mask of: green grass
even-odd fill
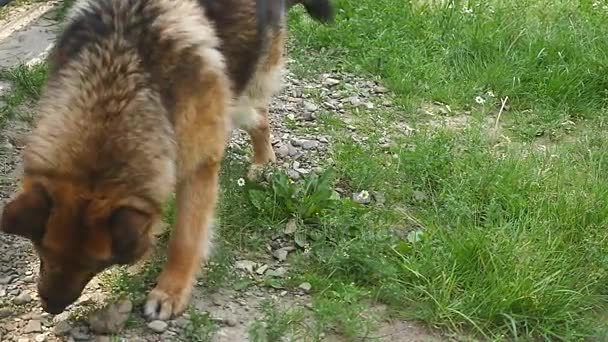
[[[8,119],[16,115],[16,109],[28,101],[34,101],[39,98],[47,78],[47,65],[44,63],[31,66],[20,65],[15,68],[0,70],[0,81],[4,81],[9,82],[12,86],[12,90],[0,97],[0,101],[4,104],[0,109],[0,126]]]
[[[336,0],[339,9],[336,25],[322,26],[312,22],[302,11],[293,11],[290,26],[296,42],[295,49],[308,52],[300,58],[308,63],[323,59],[322,65],[371,74],[379,77],[397,93],[401,102],[414,107],[421,103],[435,100],[450,104],[454,108],[466,108],[474,103],[474,98],[490,90],[500,97],[509,97],[514,110],[513,119],[518,124],[533,125],[536,129],[519,132],[528,138],[555,127],[565,120],[594,117],[606,106],[608,79],[608,54],[605,47],[608,43],[608,27],[604,24],[606,13],[601,2],[587,1],[546,0],[502,1],[400,1],[394,0],[358,1]]]

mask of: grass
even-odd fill
[[[3,105],[0,109],[0,127],[6,121],[17,114],[16,109],[28,101],[34,101],[39,98],[47,78],[47,65],[43,63],[30,66],[20,65],[11,69],[0,70],[0,81],[9,82],[12,87],[11,91],[1,96],[0,100]]]
[[[603,24],[608,8],[595,1],[429,1],[363,0],[355,2],[336,0],[339,15],[334,26],[314,25],[301,9],[291,13],[293,71],[301,78],[316,78],[320,72],[343,71],[379,80],[391,89],[396,107],[358,110],[348,108],[352,125],[369,140],[353,144],[351,131],[338,115],[324,112],[319,120],[322,133],[333,137],[326,174],[293,182],[277,171],[266,183],[239,186],[237,180],[245,175],[247,165],[234,156],[247,151],[231,151],[222,168],[222,195],[219,209],[221,245],[204,280],[212,290],[231,285],[244,289],[249,285],[234,276],[230,264],[235,256],[264,254],[266,243],[292,223],[297,228],[287,236],[298,248],[293,254],[291,271],[287,280],[266,285],[290,289],[307,280],[312,286],[314,324],[304,329],[318,339],[324,332],[336,332],[353,341],[371,336],[378,320],[360,315],[371,306],[384,303],[393,317],[417,320],[448,335],[467,336],[483,340],[606,340],[608,261],[608,140],[606,135],[607,27]],[[304,323],[299,315],[281,311],[269,302],[262,306],[263,317],[249,328],[252,339],[278,340]],[[27,98],[38,96],[45,71],[20,68],[0,74],[16,84],[15,92],[8,97],[11,109]],[[450,106],[454,116],[471,119],[464,129],[429,126],[434,119],[416,110],[435,101]],[[143,294],[156,270],[152,268],[135,282],[120,276],[108,282],[116,292]],[[484,124],[488,118],[496,121],[499,100],[509,97],[509,108],[499,122],[504,138],[494,139]],[[195,311],[189,335],[210,337],[215,329],[207,317]],[[354,202],[349,195],[363,190],[384,200],[362,205]],[[417,129],[410,135],[401,134],[398,124],[404,122]],[[389,147],[380,146],[387,137],[393,142]],[[335,196],[338,186],[346,195]]]

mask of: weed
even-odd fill
[[[188,341],[197,342],[209,342],[213,340],[213,336],[217,329],[217,325],[215,323],[211,318],[207,312],[202,313],[195,310],[189,310],[189,322],[184,329],[184,336]]]
[[[249,329],[249,335],[251,340],[255,342],[276,342],[280,341],[290,333],[293,338],[293,334],[298,334],[297,328],[303,318],[303,314],[301,310],[294,308],[287,310],[279,310],[276,306],[276,304],[269,300],[266,300],[261,303],[261,310],[263,315],[263,319],[259,319],[252,323]]]
[[[9,118],[13,117],[16,113],[15,109],[24,103],[29,100],[37,100],[40,96],[45,83],[47,79],[47,65],[44,63],[31,66],[21,65],[10,69],[0,70],[0,80],[9,82],[13,89],[8,93],[3,95],[1,99],[4,104],[0,109],[0,122]]]

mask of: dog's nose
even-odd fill
[[[46,296],[40,295],[43,310],[46,312],[54,315],[62,313],[71,303],[71,300],[67,300],[63,298],[53,298]]]

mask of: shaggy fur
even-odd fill
[[[285,34],[285,13],[291,6],[302,3],[313,17],[321,21],[331,19],[332,11],[327,0],[282,1],[278,0],[80,0],[72,10],[67,25],[51,56],[51,75],[40,103],[37,122],[24,153],[24,178],[21,190],[4,208],[0,228],[6,232],[31,239],[41,262],[38,289],[44,309],[51,313],[59,313],[76,300],[92,277],[112,265],[135,263],[151,248],[153,229],[161,223],[163,209],[173,192],[176,196],[177,215],[167,254],[167,261],[145,305],[145,314],[152,319],[168,319],[182,313],[188,304],[195,274],[208,254],[212,220],[218,193],[218,172],[232,124],[249,132],[253,144],[252,170],[276,159],[270,141],[267,103],[280,86]]]

